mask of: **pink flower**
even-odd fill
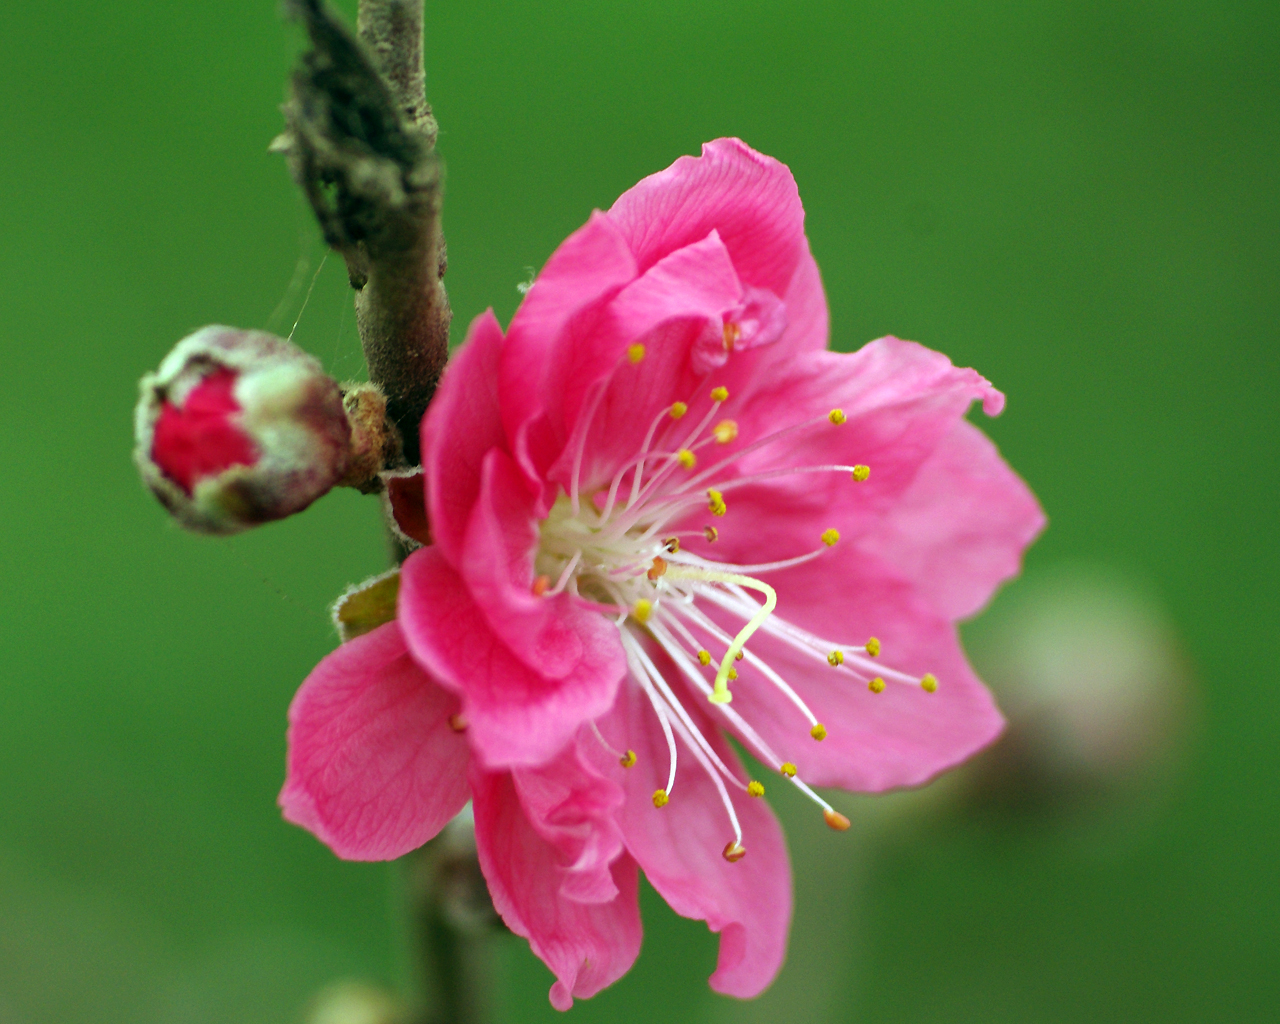
[[[1044,523],[1036,500],[964,414],[974,399],[995,415],[1004,398],[983,378],[916,344],[885,337],[850,355],[827,352],[827,307],[789,170],[734,140],[720,140],[634,187],[568,239],[548,262],[504,335],[492,312],[479,317],[446,373],[423,425],[424,472],[432,541],[404,563],[397,620],[345,645],[318,666],[292,705],[285,813],[348,858],[392,858],[428,840],[471,796],[480,858],[498,911],[555,973],[554,1006],[593,994],[626,971],[638,951],[637,866],[678,913],[703,920],[722,936],[713,989],[746,998],[768,986],[783,959],[791,902],[787,851],[775,818],[725,738],[735,737],[770,771],[813,798],[833,828],[848,825],[810,786],[871,792],[923,783],[994,739],[1003,721],[959,648],[954,621],[975,612],[1019,566],[1022,551]]]

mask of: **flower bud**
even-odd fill
[[[227,534],[300,511],[343,479],[352,460],[352,432],[339,385],[324,373],[318,361],[285,340],[263,332],[208,325],[180,342],[155,372],[142,378],[135,418],[135,459],[145,483],[183,526],[201,533]]]

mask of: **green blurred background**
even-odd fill
[[[1280,8],[1273,2],[810,2],[497,3],[428,3],[428,87],[441,123],[455,339],[486,305],[510,317],[520,283],[591,210],[710,137],[735,134],[793,168],[830,298],[834,346],[848,350],[887,332],[919,340],[979,369],[1010,395],[1007,413],[985,426],[1044,501],[1052,526],[1028,557],[1026,576],[973,631],[979,667],[996,666],[1021,594],[1049,594],[1065,565],[1088,564],[1142,591],[1182,669],[1135,722],[1179,707],[1157,769],[1082,802],[991,796],[981,771],[912,796],[846,803],[859,827],[840,837],[782,799],[797,869],[798,911],[788,968],[764,1001],[743,1006],[707,992],[716,941],[645,894],[646,948],[629,977],[571,1013],[585,1021],[1261,1021],[1277,1019],[1280,689],[1277,685],[1277,387],[1280,383]],[[0,1023],[295,1024],[314,990],[345,976],[398,985],[406,975],[391,867],[345,864],[277,814],[287,702],[310,667],[334,645],[325,605],[345,585],[383,568],[385,555],[375,503],[344,491],[296,518],[229,541],[183,535],[139,485],[128,458],[135,383],[187,331],[211,321],[289,332],[323,250],[280,160],[266,154],[298,37],[268,0],[111,4],[49,0],[8,6],[0,36],[0,311],[4,321],[3,586],[0,604]],[[341,262],[322,268],[295,337],[341,377],[363,372]],[[551,1021],[547,973],[515,939],[501,939],[495,995],[502,1022]],[[1094,649],[1087,625],[1060,656]]]

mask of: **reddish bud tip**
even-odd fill
[[[190,389],[182,408],[165,398],[155,425],[151,457],[160,470],[190,496],[198,480],[218,474],[234,466],[254,466],[260,455],[253,442],[239,427],[240,406],[233,393],[239,374],[228,369],[217,369]]]
[[[361,445],[353,445],[353,432],[339,384],[324,374],[319,362],[285,340],[260,332],[210,325],[180,342],[155,372],[144,377],[135,418],[135,459],[145,483],[183,526],[201,532],[226,534],[300,511],[339,482],[367,448],[378,448],[373,457],[380,463],[381,441],[370,442],[361,428]]]

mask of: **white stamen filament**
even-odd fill
[[[850,671],[864,681],[876,676],[892,681],[920,687],[920,679],[864,657],[858,652],[865,652],[865,645],[843,644],[819,638],[774,615],[761,625],[761,629],[809,657],[826,662],[829,651],[840,650],[845,653],[845,661],[839,668]],[[721,607],[743,618],[748,618],[759,606],[741,591],[727,595],[709,590],[703,595]]]
[[[695,726],[677,717],[671,724],[714,784],[734,830],[736,843],[741,844],[743,837],[734,806],[721,776],[721,772],[745,790],[746,786],[738,781],[729,771]],[[650,683],[656,683],[662,676],[639,648],[639,644],[635,639],[624,634],[635,652],[647,662],[646,670],[651,670]],[[666,791],[670,795],[670,785]]]
[[[667,576],[674,579],[685,579],[743,586],[761,592],[765,597],[765,602],[732,641],[715,678],[714,691],[711,700],[715,703],[727,703],[731,698],[727,686],[728,672],[736,656],[750,637],[772,613],[777,603],[777,592],[770,586],[749,576],[712,570],[686,567],[673,567],[668,569]]]
[[[580,473],[590,426],[607,389],[607,383],[602,383],[597,385],[592,396],[590,408],[582,424],[575,448],[571,479],[570,501],[573,513],[577,515],[580,510]]]
[[[780,570],[809,562],[826,553],[830,549],[826,545],[806,554],[775,562],[746,565],[722,562],[711,562],[691,553],[681,552],[677,554],[665,556],[669,562],[685,565],[720,570],[727,570],[738,574],[767,572]]]
[[[600,731],[596,722],[592,720],[589,724],[594,734],[601,745],[606,751],[615,757],[621,758],[623,756],[621,752],[617,750],[608,742]]]
[[[661,623],[652,623],[651,631],[674,662],[698,689],[706,695],[711,694],[711,688],[698,672],[686,650],[668,633]],[[717,708],[737,730],[747,744],[755,749],[756,756],[776,770],[781,771],[782,760],[744,719],[728,705],[720,704]],[[832,807],[796,775],[784,775],[790,782],[826,811],[834,811]],[[695,639],[677,620],[669,617],[668,622],[684,635],[685,640],[694,648],[698,646]]]
[[[806,703],[775,670],[751,651],[744,650],[744,660],[759,669],[769,680],[805,717],[811,727],[818,724],[818,720]],[[689,619],[722,642],[729,642],[728,634],[721,630],[695,606],[680,609]]]
[[[601,523],[607,522],[612,512],[621,483],[629,469],[635,468],[632,497],[628,505],[634,502],[636,489],[653,440],[658,427],[664,420],[670,419],[670,409],[667,408],[658,413],[652,422],[638,456],[625,464],[619,469],[612,480],[605,505],[600,514]]]
[[[649,699],[662,728],[667,743],[669,755],[669,774],[665,791],[669,798],[673,789],[676,776],[677,754],[671,723],[660,699],[654,690],[643,667],[637,664],[631,651],[627,650],[627,657],[631,670],[631,676],[639,683]],[[625,638],[628,633],[623,629],[620,634]]]
[[[682,632],[687,643],[696,650],[698,646],[691,634],[675,618],[669,618],[664,622],[654,622],[650,624],[650,630],[674,662],[695,687],[706,697],[712,693],[712,687],[699,672],[691,655],[666,629],[667,624]],[[757,756],[776,770],[781,768],[782,760],[759,735],[729,704],[719,704],[716,708],[740,731],[747,743],[753,747]]]
[[[744,792],[748,785],[740,781],[723,762],[695,724],[690,716],[641,645],[629,631],[623,634],[624,643],[630,645],[632,652],[642,663],[648,674],[650,680],[662,695],[667,704],[690,733],[694,741],[712,761],[722,774]]]
[[[624,508],[624,511],[628,511],[639,502],[643,505],[643,501],[662,481],[669,473],[676,462],[674,454],[656,474],[650,480],[639,494],[634,495]],[[690,431],[681,444],[677,446],[677,450],[687,448],[694,444],[699,435],[708,427],[722,403],[714,401],[704,417],[694,429]],[[625,533],[629,525],[619,532]]]
[[[698,487],[705,481],[715,477],[734,462],[763,447],[801,430],[826,423],[830,425],[829,417],[825,415],[786,427],[767,435],[736,451],[696,475],[686,483],[691,487]]]
[[[581,560],[582,556],[581,549],[577,549],[570,561],[562,572],[554,587],[544,593],[545,597],[555,596],[564,590],[571,578],[571,574]]]

